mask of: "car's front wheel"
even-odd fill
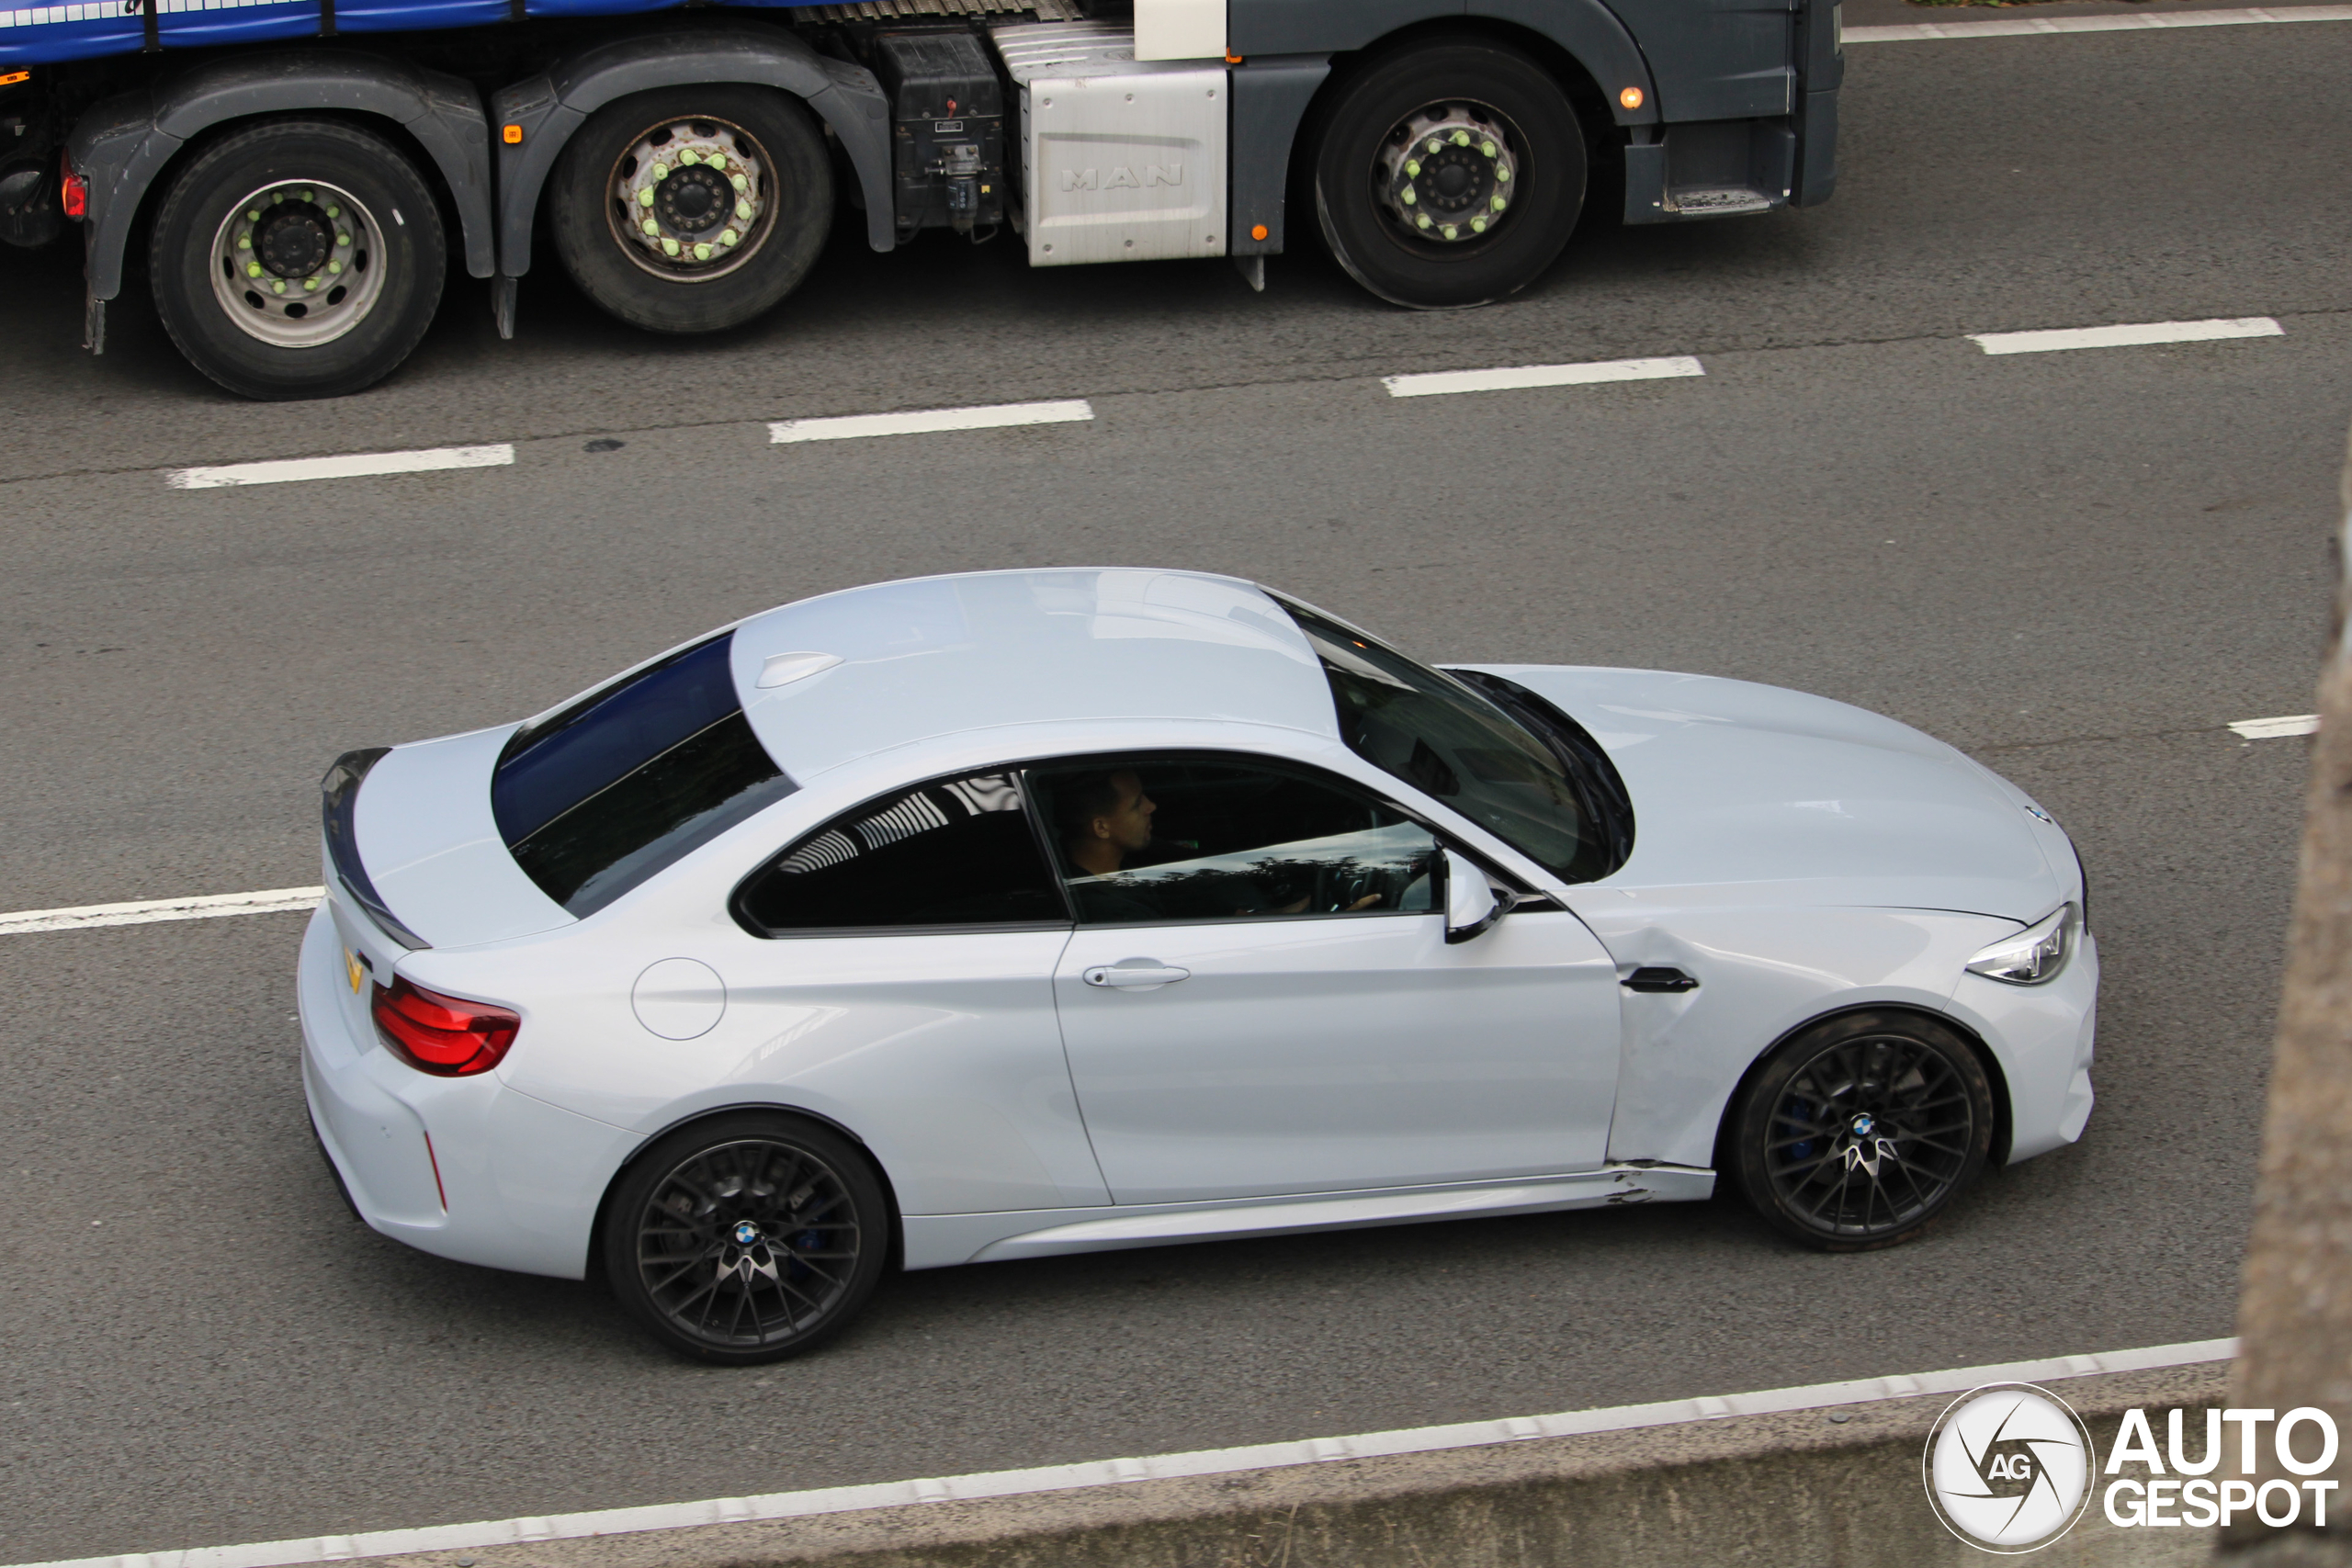
[[[860,1310],[877,1284],[888,1254],[889,1219],[882,1187],[862,1154],[849,1140],[816,1123],[780,1114],[743,1113],[693,1124],[657,1143],[629,1168],[608,1204],[603,1245],[607,1274],[616,1295],[629,1311],[672,1347],[705,1361],[741,1365],[778,1359],[810,1348],[841,1330]]]
[[[1831,1019],[1789,1040],[1768,1060],[1746,1089],[1729,1126],[1729,1172],[1750,1205],[1782,1233],[1825,1250],[1859,1251],[1894,1246],[1917,1236],[1978,1177],[1989,1156],[1996,1116],[1990,1080],[1972,1047],[1952,1030],[1921,1015],[1876,1010]]]

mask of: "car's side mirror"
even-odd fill
[[[1446,942],[1451,944],[1469,942],[1485,933],[1505,916],[1516,902],[1516,895],[1495,890],[1483,869],[1455,851],[1445,850]]]

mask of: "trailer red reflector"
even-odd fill
[[[79,175],[69,172],[62,175],[61,183],[61,203],[63,213],[68,219],[80,220],[85,217],[87,210],[88,186],[86,180]]]

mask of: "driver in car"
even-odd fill
[[[1139,774],[1131,769],[1082,774],[1061,782],[1055,790],[1056,816],[1065,856],[1076,874],[1072,886],[1089,919],[1106,921],[1165,919],[1176,912],[1157,908],[1141,887],[1099,883],[1080,886],[1078,879],[1113,876],[1153,845],[1152,818],[1159,807],[1145,792]],[[1221,876],[1215,879],[1219,892],[1238,906],[1229,910],[1234,917],[1306,913],[1311,896],[1270,908],[1246,877]],[[1381,895],[1372,893],[1348,906],[1350,910],[1362,910],[1382,903]]]

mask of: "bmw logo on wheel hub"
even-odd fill
[[[761,1229],[755,1223],[746,1220],[738,1223],[732,1229],[732,1238],[738,1246],[748,1247],[761,1240]]]

